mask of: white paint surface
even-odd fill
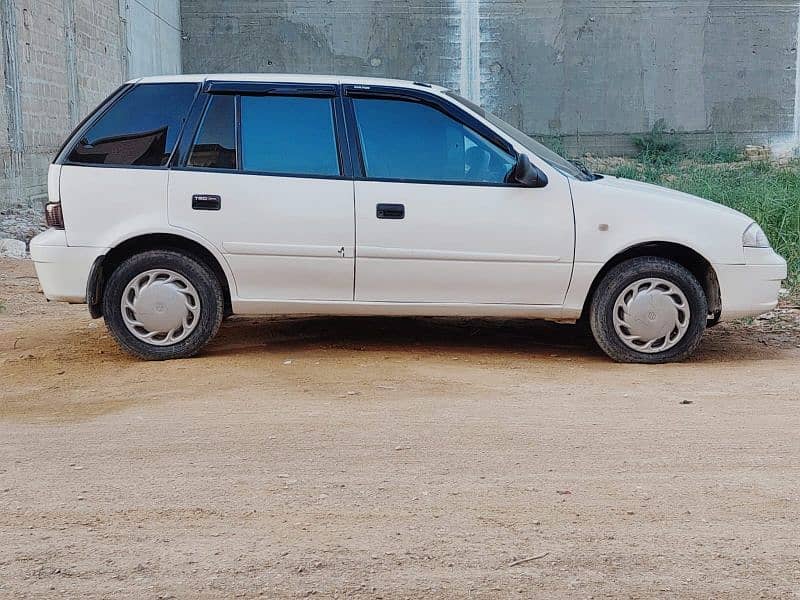
[[[194,232],[215,246],[216,250],[224,255],[233,272],[237,296],[246,299],[352,301],[355,246],[355,232],[353,208],[353,182],[345,179],[328,179],[227,173],[180,171],[170,174],[168,190],[168,211],[169,225]],[[221,196],[222,209],[213,213],[192,209],[192,197],[198,192]]]

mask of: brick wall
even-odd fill
[[[8,41],[3,46],[3,64],[2,111],[2,121],[8,138],[0,141],[0,160],[2,171],[0,178],[0,207],[41,202],[46,196],[46,171],[57,149],[74,126],[85,114],[123,80],[117,0],[1,0],[3,38]]]
[[[178,0],[0,0],[0,100],[0,210],[17,204],[28,205],[42,202],[46,197],[46,173],[55,153],[74,126],[114,89],[129,77],[130,65],[152,65],[151,72],[130,72],[130,77],[174,71],[180,56],[180,38],[178,29],[166,25],[176,20]],[[131,54],[129,41],[135,41],[145,60]],[[161,28],[166,28],[173,37],[167,41]]]

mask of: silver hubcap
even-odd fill
[[[174,344],[186,338],[198,325],[200,313],[200,301],[197,291],[191,283],[181,275],[173,271],[165,269],[153,269],[142,273],[133,278],[126,287],[122,296],[121,306],[123,320],[129,331],[137,338],[151,345],[162,346]]]
[[[665,351],[675,346],[684,337],[690,322],[690,311],[688,302],[683,292],[671,282],[657,278],[647,278],[636,281],[624,289],[615,302],[613,321],[616,332],[625,345],[637,351],[647,353],[656,353]]]

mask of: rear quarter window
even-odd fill
[[[198,88],[196,83],[166,83],[162,84],[142,84],[133,88],[122,97],[82,134],[68,155],[67,162],[88,165],[144,166],[158,167],[166,165],[178,139],[182,126]]]
[[[192,167],[225,169],[232,170],[237,169],[237,158],[235,116],[235,96],[229,95],[218,95],[211,98],[200,126],[189,156],[188,165]]]

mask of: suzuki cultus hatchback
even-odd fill
[[[560,157],[499,118],[444,88],[406,81],[270,74],[155,77],[127,82],[76,128],[49,170],[48,230],[31,242],[31,252],[44,293],[51,300],[88,304],[92,317],[103,317],[120,346],[144,360],[193,356],[215,335],[224,316],[235,314],[317,313],[321,314],[528,317],[566,322],[587,321],[600,347],[616,361],[658,363],[684,359],[696,349],[706,327],[722,320],[757,315],[773,308],[787,267],[753,219],[720,205],[663,188],[595,174]]]

